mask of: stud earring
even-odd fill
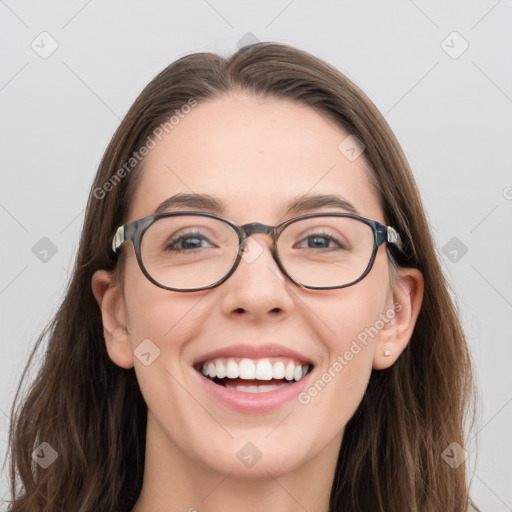
[[[391,352],[388,350],[383,347],[385,346],[381,346],[384,353],[384,356],[387,357],[391,356]]]

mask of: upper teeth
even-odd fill
[[[203,363],[202,371],[203,375],[211,377],[237,379],[235,378],[262,380],[268,381],[274,379],[285,379],[289,381],[302,379],[307,373],[309,369],[309,365],[302,365],[292,360],[278,360],[271,362],[268,358],[255,360],[247,358],[237,359],[239,358],[218,358],[213,360]]]

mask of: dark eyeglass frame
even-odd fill
[[[270,235],[272,239],[271,254],[282,272],[295,284],[302,288],[321,290],[338,289],[354,285],[366,277],[373,266],[378,248],[385,242],[394,244],[402,251],[402,243],[399,235],[393,227],[384,225],[377,221],[353,214],[328,212],[324,213],[315,213],[299,216],[288,220],[276,226],[271,226],[260,223],[249,223],[241,226],[226,218],[209,212],[187,211],[178,211],[159,214],[146,217],[121,226],[117,229],[112,241],[112,251],[117,254],[120,247],[123,243],[128,241],[132,242],[138,263],[142,272],[150,282],[161,288],[172,291],[185,292],[192,292],[215,288],[227,280],[236,270],[242,258],[244,245],[250,235],[260,233]],[[221,279],[210,285],[198,288],[184,289],[169,287],[157,282],[147,271],[142,260],[141,249],[142,239],[146,231],[153,223],[162,218],[178,216],[182,215],[207,217],[219,220],[230,226],[238,234],[239,244],[236,259],[228,273]],[[374,243],[371,258],[364,272],[358,279],[346,284],[326,287],[306,285],[298,281],[289,275],[281,261],[277,249],[277,240],[285,228],[291,224],[301,220],[316,217],[343,217],[355,219],[371,227],[374,235]]]

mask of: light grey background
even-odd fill
[[[512,216],[512,114],[512,5],[510,1],[430,2],[417,0],[357,2],[267,1],[238,2],[223,0],[124,2],[74,1],[47,2],[0,0],[0,42],[1,46],[0,105],[1,182],[0,195],[1,262],[0,271],[1,342],[0,347],[0,449],[5,453],[9,411],[15,388],[32,344],[61,301],[75,253],[88,192],[105,147],[119,122],[141,89],[163,68],[180,56],[197,51],[233,52],[247,32],[260,40],[290,43],[330,62],[357,83],[383,112],[398,137],[413,168],[437,242],[438,252],[455,291],[474,360],[480,388],[481,409],[472,438],[470,461],[474,468],[472,490],[476,503],[488,512],[512,511],[512,403],[510,332],[512,320]],[[31,249],[46,236],[58,250],[43,263]],[[51,50],[52,38],[59,44],[55,52],[44,60],[40,54]],[[0,482],[0,498],[8,493],[5,472]]]

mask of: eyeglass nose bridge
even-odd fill
[[[254,234],[261,234],[270,235],[272,239],[272,244],[270,248],[272,256],[278,265],[281,266],[277,252],[276,241],[278,234],[275,227],[267,225],[260,223],[250,223],[240,226],[239,225],[242,235],[239,250],[243,252],[245,245],[249,237]]]
[[[247,241],[248,237],[254,234],[263,234],[270,235],[272,239],[272,246],[271,251],[275,258],[275,252],[278,233],[276,231],[276,227],[267,225],[260,223],[249,223],[244,225],[240,226],[242,233],[242,241],[241,246],[244,246]]]
[[[253,234],[263,233],[264,234],[272,234],[274,227],[259,223],[250,223],[242,226],[241,227],[244,233],[245,233],[245,237],[249,237]]]

